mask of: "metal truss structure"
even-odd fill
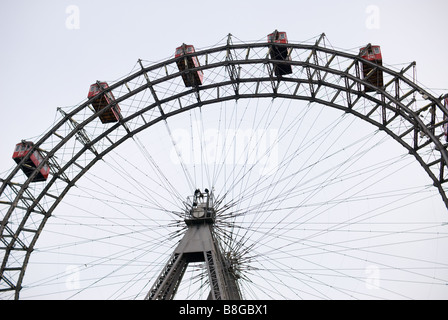
[[[208,276],[211,289],[208,298],[210,300],[241,300],[241,295],[238,286],[237,280],[238,276],[232,263],[221,250],[219,243],[218,238],[213,235],[213,227],[215,219],[215,211],[213,207],[213,203],[210,199],[211,195],[207,193],[203,206],[197,203],[193,205],[187,214],[186,222],[188,229],[158,278],[146,297],[147,300],[170,300],[174,298],[189,263],[196,262],[204,262],[207,267]]]
[[[359,55],[337,50],[326,46],[324,34],[313,44],[291,43],[277,45],[288,47],[290,59],[282,61],[273,60],[270,56],[271,43],[233,43],[230,34],[227,43],[193,53],[200,61],[200,66],[180,72],[175,62],[182,58],[172,58],[146,66],[140,61],[139,68],[130,75],[110,85],[107,91],[112,91],[116,100],[105,109],[95,112],[91,107],[92,99],[86,101],[69,111],[61,112],[61,117],[35,144],[51,167],[50,177],[46,182],[32,183],[32,176],[28,178],[22,175],[20,163],[5,177],[0,181],[0,250],[1,254],[0,271],[0,294],[6,298],[19,298],[28,262],[47,221],[67,193],[87,171],[112,150],[140,132],[173,116],[195,108],[205,108],[209,105],[225,101],[244,99],[286,99],[312,102],[350,113],[385,132],[409,152],[427,173],[447,206],[448,156],[444,127],[447,123],[448,110],[443,102],[444,97],[435,97],[414,82],[411,75],[414,63],[398,71],[363,59]],[[211,293],[214,298],[228,298],[223,290],[213,288],[222,286],[223,281],[212,275],[227,274],[222,270],[223,256],[214,243],[210,224],[204,223],[199,229],[208,242],[208,247],[202,251],[198,249],[176,250],[147,298],[171,297],[175,292],[176,284],[193,255],[188,256],[187,251],[200,252],[200,261],[207,261],[212,287]],[[91,130],[93,124],[98,122],[100,115],[116,104],[120,105],[122,112],[119,122]],[[361,63],[369,65],[375,70],[381,70],[384,76],[384,87],[375,87],[361,76]],[[182,73],[204,71],[204,81],[201,86],[186,88],[182,82]],[[274,72],[275,64],[291,64],[292,74],[277,77]],[[185,238],[184,248],[190,248],[187,244],[194,235],[187,234]]]

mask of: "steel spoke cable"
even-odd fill
[[[152,164],[162,183],[166,183],[167,187],[168,190],[173,191],[168,193],[172,197],[174,201],[182,201],[182,198],[175,187],[174,187],[164,173],[157,164],[144,145],[137,136],[134,140],[138,144],[139,148],[142,152],[146,159],[148,159],[150,164]],[[173,138],[167,122],[165,120],[165,124],[168,131],[170,135],[172,142]],[[189,176],[188,172],[185,172],[185,173],[187,177]]]
[[[136,261],[141,261],[141,258],[147,255],[148,255],[154,250],[154,246],[159,247],[163,244],[163,239],[159,239],[160,242],[156,242],[152,246],[153,248],[147,247],[147,249],[142,250],[138,250],[138,248],[137,248],[133,251],[138,252],[142,252],[137,256],[135,257],[130,260],[125,264],[121,264],[107,275],[104,276],[96,280],[90,287],[94,286],[93,287],[101,281],[105,280],[109,276],[123,268],[126,265],[128,265],[135,262]],[[149,267],[156,269],[160,268],[160,264],[158,268],[157,266],[158,265],[153,263],[152,265],[150,264],[146,267],[140,270],[139,274],[143,275],[146,273],[142,272]],[[130,254],[127,252],[124,255]],[[145,246],[145,243],[141,244]],[[166,243],[162,245],[166,246]],[[116,259],[115,257],[112,259]],[[84,289],[88,289],[90,288],[86,288]]]
[[[404,273],[408,273],[414,277],[417,276],[430,279],[432,281],[427,283],[434,284],[433,280],[438,280],[440,285],[446,285],[448,279],[437,278],[432,275],[423,274],[415,271],[411,268],[405,268],[394,266],[384,263],[380,261],[369,261],[378,265],[384,266],[392,270],[397,270]],[[327,251],[337,254],[341,254],[345,257],[348,257],[357,260],[365,261],[365,259],[347,253],[347,251],[365,251],[383,255],[389,255],[382,252],[380,253],[373,251],[367,250],[363,248],[355,248],[340,246],[342,245],[332,244],[333,245],[341,249],[342,250],[331,250],[327,249],[328,245],[321,246],[318,248]],[[427,238],[429,239],[411,241],[407,241],[407,243],[412,243],[418,241],[422,241],[431,240],[435,238]],[[401,256],[393,255],[394,258],[413,259],[405,256]],[[381,246],[395,245],[393,244],[385,244]],[[303,259],[304,255],[301,255],[302,260]],[[430,264],[435,262],[429,261]],[[320,244],[320,241],[315,243]]]
[[[204,178],[204,172],[203,172],[205,169],[205,173],[207,184],[209,187],[211,182],[210,177],[210,170],[208,164],[210,160],[206,151],[204,144],[206,135],[205,132],[203,115],[202,108],[199,108],[199,112],[200,116],[199,120],[196,122],[199,127],[197,130],[201,132],[201,137],[204,137],[204,139],[200,139],[201,143],[201,169],[203,170],[201,173],[202,180],[201,185],[205,187]]]
[[[334,223],[333,226],[321,231],[314,234],[300,240],[307,240],[311,238],[320,236],[328,233],[329,232],[333,232],[339,229],[335,228],[341,228],[349,226],[357,225],[357,224],[375,217],[386,214],[393,210],[393,208],[388,210],[384,212],[376,213],[375,211],[385,207],[387,205],[384,205],[380,208],[374,209],[367,212],[368,213],[361,214],[353,219],[363,216],[369,214],[373,216],[368,216],[361,220],[352,221],[352,219],[341,222]],[[295,221],[289,223],[298,223],[297,227],[303,226],[302,222]],[[405,198],[413,196],[413,194],[409,194],[402,197]],[[388,205],[395,204],[395,201],[392,200]],[[406,203],[406,206],[412,205],[412,203]],[[416,203],[420,200],[415,200]],[[414,193],[418,195],[418,192]],[[268,235],[268,232],[264,233]]]
[[[165,121],[165,126],[168,132],[171,139],[171,142],[175,150],[185,176],[186,181],[188,184],[191,190],[195,189],[194,183],[195,184],[194,180],[186,167],[184,163],[183,157],[178,149],[171,130],[167,121]],[[172,189],[176,190],[175,188]]]
[[[130,289],[135,285],[131,282],[135,281],[135,283],[139,283],[143,281],[147,284],[148,275],[148,271],[152,271],[154,267],[148,264],[148,265],[143,268],[140,269],[138,273],[136,272],[134,277],[131,279],[129,279],[129,282],[125,283],[124,286],[118,289],[112,294],[111,293],[111,297],[119,293],[122,294],[126,292],[127,290],[124,290],[124,287],[129,286],[128,290]],[[144,250],[141,255],[134,258],[132,262],[133,263],[137,261],[140,261],[142,257],[148,255],[148,250]]]
[[[103,243],[112,246],[122,248],[125,250],[132,249],[133,245],[124,244],[120,243],[114,243],[109,240],[115,239],[119,239],[123,237],[129,238],[129,236],[137,235],[145,233],[149,231],[146,229],[141,230],[132,230],[132,231],[117,233],[119,232],[112,232],[108,231],[109,235],[106,235],[95,238],[89,238],[84,236],[67,234],[50,230],[49,233],[57,235],[57,234],[67,236],[78,240],[75,242],[66,243],[55,245],[51,247],[44,247],[39,249],[39,251],[59,250],[63,248],[75,247],[91,243]],[[167,236],[160,235],[161,236],[157,237],[153,236],[154,241],[159,241]],[[135,238],[135,240],[138,240],[144,243],[148,242],[148,238],[144,240],[139,238]]]
[[[331,252],[343,252],[348,250],[361,251],[389,256],[393,256],[384,252],[371,251],[370,249],[418,242],[422,242],[437,239],[441,235],[441,239],[446,238],[448,235],[440,232],[421,232],[421,230],[431,229],[440,227],[439,223],[434,225],[406,230],[394,231],[386,231],[366,230],[361,233],[367,233],[371,235],[357,238],[352,238],[345,240],[341,240],[330,244],[316,241],[317,245],[309,246],[313,249],[319,249],[321,245],[322,247],[340,246],[342,248]],[[291,241],[279,248],[274,248],[270,251],[266,251],[264,254],[271,257],[275,257],[278,253],[283,254],[284,252],[278,249],[286,249],[304,241],[308,241],[307,239],[284,235],[285,232],[292,231],[281,229],[282,234],[272,234],[269,232],[263,232],[259,231],[261,234],[260,238],[285,239],[283,240]],[[395,236],[398,234],[401,235],[426,235],[429,237],[415,239],[403,240],[399,239],[394,242],[390,242],[352,247],[343,247],[342,244],[358,242],[380,238]],[[414,261],[415,262],[421,262],[433,264],[438,264],[444,268],[448,268],[448,263],[443,263],[400,255],[392,255],[395,257]],[[292,248],[287,251],[293,258],[293,252],[303,251],[307,251],[309,248]],[[300,257],[315,255],[325,254],[328,252],[320,252],[306,253],[300,253]],[[352,235],[362,231],[353,230],[349,230]],[[342,230],[342,232],[346,232],[348,230]],[[305,229],[302,231],[306,231],[310,229]],[[269,239],[265,242],[269,243]],[[277,259],[281,259],[281,257],[277,257]]]
[[[266,122],[264,126],[260,129],[261,119],[259,123],[254,130],[262,130],[262,134],[258,137],[258,141],[256,141],[254,147],[250,151],[247,157],[243,167],[241,178],[237,182],[236,180],[235,187],[239,184],[241,185],[239,194],[241,199],[244,198],[247,202],[247,195],[248,185],[255,166],[261,164],[262,159],[265,157],[269,160],[271,152],[273,148],[272,144],[278,143],[279,138],[268,146],[267,146],[263,153],[258,154],[259,146],[263,139],[267,139],[265,136],[270,128],[273,121],[274,121],[275,117],[270,115],[271,110],[275,109],[273,104],[270,104],[269,108],[267,108],[268,113],[266,117]],[[248,160],[252,155],[254,151],[256,160],[254,164],[247,168]],[[255,190],[257,190],[260,183],[265,178],[259,178],[256,183]],[[236,203],[235,210],[238,211],[242,203],[241,201]],[[249,197],[249,205],[254,198],[255,192]],[[277,114],[282,107],[282,103],[280,106],[275,108]],[[252,136],[248,144],[248,148],[252,141]],[[288,109],[283,113],[287,114]],[[246,179],[246,183],[244,183],[244,179]]]
[[[179,199],[174,196],[175,189],[171,185],[168,179],[164,176],[162,182],[157,182],[146,172],[131,162],[127,159],[117,154],[124,162],[132,168],[138,171],[141,175],[137,178],[130,174],[129,175],[130,171],[121,165],[119,165],[119,169],[115,167],[111,167],[116,170],[121,172],[121,176],[124,180],[129,182],[133,187],[132,194],[136,196],[135,191],[139,190],[142,194],[141,199],[145,201],[150,201],[157,207],[163,211],[166,205],[161,205],[156,198],[157,197],[179,208]],[[143,176],[156,183],[159,189],[152,189],[148,188],[146,184],[141,181]],[[169,190],[174,192],[167,195],[171,197],[170,201],[166,196],[161,194],[158,190]],[[121,187],[120,185],[115,184],[114,187],[123,189],[129,193],[130,191]],[[162,184],[160,184],[164,182],[168,183],[166,187]],[[149,162],[153,164],[154,160]],[[178,198],[181,195],[176,194]],[[100,177],[97,178],[101,179]]]
[[[236,183],[241,183],[248,173],[251,173],[251,171],[255,166],[260,160],[262,158],[259,158],[257,162],[257,163],[256,163],[250,167],[250,170],[247,170],[247,172],[243,174],[239,181]],[[260,182],[263,179],[259,179],[255,184],[254,191],[250,197],[248,198],[253,198]],[[249,189],[247,183],[245,188],[246,192],[246,194],[251,194],[247,191],[249,190],[250,192],[250,187]],[[243,194],[241,197],[240,195],[240,200],[242,200],[247,197],[244,196]],[[270,149],[266,150],[269,151],[269,150]],[[234,206],[236,204],[235,202]],[[252,185],[251,187],[253,187]],[[249,179],[248,180],[249,182]]]
[[[333,178],[336,178],[343,174],[345,171],[349,169],[352,164],[356,161],[358,161],[374,148],[369,147],[362,151],[364,145],[360,145],[358,149],[357,149],[349,156],[348,156],[346,160],[334,167],[332,171]],[[310,199],[316,195],[323,188],[314,188],[315,192],[304,199],[301,204],[306,203]],[[330,176],[320,183],[321,186],[324,186],[328,180],[332,177]],[[315,164],[319,163],[321,159],[324,159],[324,155],[327,153],[324,153]],[[304,179],[314,166],[314,164],[303,178],[302,178],[300,182]],[[376,147],[384,142],[384,140],[379,142],[374,147]],[[351,164],[344,169],[343,169],[345,164]],[[347,151],[347,149],[343,147],[342,151]],[[353,124],[353,120],[350,124]]]
[[[241,196],[242,192],[243,180],[245,177],[249,177],[253,170],[255,166],[261,159],[257,159],[255,163],[248,168],[247,167],[251,153],[257,148],[259,141],[255,142],[257,143],[252,150],[247,150],[252,140],[252,136],[249,138],[248,145],[243,149],[248,151],[248,153],[241,168],[238,173],[237,176],[233,175],[232,180],[232,185],[226,189],[226,192],[223,197],[224,199],[231,190],[233,192],[239,184],[241,184],[241,188],[239,193]],[[255,126],[255,116],[252,126],[251,130],[258,131],[260,122],[264,118],[269,119],[269,117],[264,114],[258,125]],[[241,126],[242,121],[241,119],[239,127],[234,131],[237,133]],[[239,163],[235,159],[234,160],[234,164]],[[233,141],[235,144],[236,137],[235,135]],[[239,177],[242,172],[242,177],[238,178],[235,177]],[[256,110],[258,112],[258,102]],[[236,156],[236,152],[234,152],[234,157]],[[272,107],[272,100],[270,105]],[[233,170],[233,174],[236,172]],[[236,198],[233,195],[232,198]],[[237,203],[233,204],[237,206]],[[268,110],[271,108],[269,106]],[[241,154],[240,159],[242,155]]]
[[[327,265],[320,264],[314,261],[311,261],[301,256],[299,258],[304,261],[312,265],[318,266],[322,270],[326,270],[341,277],[354,280],[360,283],[364,283],[364,279],[362,279],[352,275],[351,273],[345,273],[340,270],[333,268],[325,266]],[[329,289],[335,289],[341,293],[347,295],[351,298],[355,298],[350,291],[348,291],[344,288],[335,287],[334,285],[324,281],[319,281],[320,284]],[[402,294],[386,288],[382,288],[383,290],[400,296],[403,298],[410,299]],[[270,262],[274,261],[277,263],[281,264],[277,258],[277,260],[269,259]],[[307,273],[306,276],[312,278]],[[314,277],[311,279],[316,280]],[[295,255],[294,257],[298,258]]]
[[[116,204],[125,205],[125,207],[142,216],[146,219],[152,221],[156,221],[149,214],[142,211],[142,209],[146,209],[151,208],[151,209],[172,215],[179,216],[179,214],[174,211],[170,211],[156,204],[156,207],[149,207],[146,205],[137,205],[135,201],[126,199],[122,194],[127,194],[135,196],[135,193],[131,193],[129,189],[124,189],[121,185],[113,184],[105,180],[102,180],[103,182],[102,186],[110,185],[111,188],[106,188],[107,192],[98,192],[98,190],[94,190],[83,186],[78,188],[84,196],[85,199],[90,198],[96,203],[100,203],[110,208],[114,211],[118,211],[122,217],[127,217],[131,221],[140,221],[136,216],[132,216],[128,213],[119,208]],[[112,193],[111,189],[121,190],[119,194]],[[97,216],[96,213],[90,210],[91,216]],[[70,195],[70,197],[84,197],[81,195]],[[144,198],[142,199],[145,201],[148,199]],[[102,194],[106,197],[101,197]]]
[[[94,256],[90,256],[85,254],[81,255],[77,254],[79,256],[88,258],[92,258],[94,259],[84,263],[87,267],[83,268],[83,272],[88,269],[94,268],[99,265],[103,265],[109,261],[119,261],[125,256],[134,253],[132,252],[137,252],[142,251],[140,247],[147,247],[150,245],[153,247],[149,250],[142,250],[147,253],[155,249],[154,245],[157,247],[165,244],[161,241],[155,241],[154,244],[149,244],[145,242],[137,246],[125,248],[108,256],[100,257]],[[41,280],[33,284],[28,285],[28,287],[39,287],[43,284],[52,283],[53,279],[58,279],[66,273],[64,272],[60,274],[53,275],[49,278]],[[72,257],[74,253],[68,253],[68,256]],[[125,259],[126,262],[129,263],[129,259]],[[120,262],[119,266],[123,265]]]
[[[123,224],[102,216],[93,217],[100,220],[94,220],[90,222],[79,222],[79,218],[85,219],[85,217],[79,217],[75,220],[69,219],[65,217],[55,217],[55,221],[51,226],[61,226],[63,227],[71,225],[74,227],[83,227],[87,229],[97,230],[111,235],[122,234],[111,230],[111,226],[115,229],[121,228],[129,231],[130,234],[134,233],[141,234],[149,230],[154,231],[155,235],[150,235],[155,239],[165,235],[165,233],[160,231],[166,231],[170,228],[177,228],[172,222],[163,224],[159,222],[156,223],[152,221],[149,223],[137,225],[127,225]],[[71,234],[64,232],[60,233],[65,235],[84,239],[88,239],[84,237],[82,238],[75,234]],[[148,241],[149,235],[145,235],[144,239],[139,238],[135,238],[143,241]],[[42,247],[41,249],[47,250],[52,247]],[[109,221],[111,224],[106,225],[102,222]],[[61,244],[59,243],[54,247],[61,248]],[[99,221],[102,223],[95,223]],[[51,230],[53,232],[57,232],[52,230]]]
[[[296,275],[289,272],[292,268],[284,263],[278,260],[270,259],[267,258],[266,260],[269,264],[273,265],[278,268],[282,269],[282,272],[272,272],[272,269],[261,264],[262,270],[268,271],[270,275],[278,275],[275,277],[281,276],[285,277],[285,281],[291,281],[291,279],[297,279],[301,284],[305,284],[308,288],[310,286],[306,283],[304,279],[300,278]],[[313,278],[313,283],[315,284],[317,283],[325,287],[333,289],[345,295],[346,293],[345,291],[333,286],[323,282],[318,279]],[[313,285],[310,289],[317,292],[318,296],[322,298],[329,299],[329,298],[323,291],[319,291],[317,287]],[[301,273],[299,270],[299,275],[305,276],[305,278],[311,278],[311,276],[307,274]],[[261,260],[257,260],[258,263],[261,263]],[[293,289],[298,290],[297,287]],[[258,267],[257,270],[261,270]],[[316,294],[311,294],[314,295]]]
[[[126,205],[127,208],[132,208],[132,212],[138,212],[142,216],[147,220],[138,219],[137,221],[134,216],[115,205],[98,197],[95,197],[95,202],[100,202],[106,207],[111,209],[111,212],[118,212],[120,215],[120,217],[126,217],[129,221],[133,221],[138,224],[139,224],[140,228],[148,229],[148,220],[153,225],[157,227],[152,229],[156,232],[157,228],[166,227],[166,223],[162,224],[162,221],[159,219],[155,219],[142,212],[139,207],[129,204]],[[108,221],[113,225],[117,222],[109,216],[99,215],[93,210],[88,210],[80,207],[73,204],[71,207],[76,208],[78,212],[83,212],[87,214],[87,217],[90,217],[100,219],[101,222]],[[95,226],[74,221],[74,225],[87,225],[93,228],[97,228],[104,232],[105,230]],[[126,228],[129,230],[133,231],[134,229],[121,224],[120,225],[121,228]],[[59,217],[59,220],[64,220],[64,219],[64,215],[62,212]],[[85,215],[81,218],[85,219]],[[65,218],[66,222],[69,218]]]
[[[277,249],[276,247],[275,251],[276,249]],[[277,252],[278,251],[276,251],[276,252]]]
[[[282,189],[284,190],[284,189],[286,186]],[[322,155],[321,159],[323,157]],[[318,163],[320,160],[319,158],[319,160]],[[293,189],[293,188],[292,187],[292,189]],[[267,218],[266,217],[266,219],[267,219]]]
[[[279,166],[280,167],[286,167],[284,166],[289,165],[291,164],[291,160],[292,156],[290,156],[286,159],[290,159],[288,160],[290,161],[286,162],[283,160]],[[254,189],[257,190],[258,183],[259,179],[255,185],[254,183],[255,187]],[[301,148],[299,145],[299,148],[296,148],[299,149],[300,147],[302,150],[300,151],[304,151],[305,149],[306,148]],[[295,173],[291,175],[288,177],[293,177]],[[297,155],[296,151],[295,153],[294,151],[294,155]],[[268,177],[269,178],[269,176],[265,179],[266,181]],[[277,179],[280,181],[281,181],[281,179]]]
[[[314,188],[313,194],[314,193],[317,191],[322,190],[322,188],[318,189],[320,188]],[[349,159],[343,162],[348,163],[350,162],[348,161],[352,161],[351,158],[347,158]],[[304,200],[299,204],[299,208],[303,204],[305,200]],[[358,154],[361,155],[359,156],[363,156],[365,154],[362,152]],[[339,173],[339,175],[346,171],[346,168],[343,172]],[[341,166],[339,165],[336,166],[339,168],[341,168]],[[318,215],[314,215],[313,218],[314,218]],[[311,196],[306,197],[308,198]],[[301,219],[303,217],[302,215]],[[321,184],[322,186],[322,183]]]
[[[278,261],[272,261],[266,258],[265,262],[271,264],[275,265],[276,269],[272,267],[264,265],[264,264],[257,260],[257,262],[260,264],[252,269],[256,271],[249,273],[253,275],[257,273],[259,278],[264,279],[272,275],[276,275],[277,279],[281,277],[286,278],[284,281],[292,282],[290,280],[297,280],[301,284],[310,289],[310,292],[305,292],[303,287],[299,287],[299,288],[288,285],[288,287],[293,293],[297,298],[304,299],[303,295],[301,294],[305,293],[315,298],[321,298],[330,299],[324,292],[320,291],[315,287],[308,284],[307,281],[299,277],[299,275],[307,277],[308,275],[299,271],[297,276],[296,272],[292,273],[291,271],[297,271],[288,266]],[[319,281],[315,280],[316,283],[323,284]],[[284,299],[288,296],[283,296]],[[282,282],[284,287],[286,285]]]
[[[280,291],[279,287],[276,285],[280,285],[281,287],[285,287],[285,280],[280,279],[276,274],[272,273],[269,275],[274,276],[275,280],[272,279],[268,282],[265,281],[264,283],[269,284],[270,290],[271,292],[284,298],[286,298],[286,297],[282,291]],[[271,263],[272,263],[272,261],[268,261]],[[266,289],[266,287],[263,288]],[[262,278],[264,277],[259,277]]]
[[[325,251],[329,251],[332,253],[339,253],[347,251],[359,250],[366,251],[369,253],[373,253],[378,254],[387,255],[382,252],[378,252],[362,249],[364,248],[357,248],[339,246],[343,249],[339,250],[329,250],[327,244],[322,244]],[[410,272],[414,275],[417,275],[429,278],[431,279],[431,281],[426,283],[434,284],[433,280],[436,279],[434,276],[430,276],[425,274],[417,273],[409,270],[418,269],[422,268],[408,268],[402,267],[398,268],[393,266],[389,266],[389,268],[397,269],[401,271],[406,271]],[[393,257],[397,257],[409,260],[410,259],[414,261],[422,261],[419,259],[415,259],[408,257],[393,255]],[[447,279],[439,279],[440,280],[439,284],[446,285]],[[364,260],[364,258],[360,258],[353,256],[348,255],[344,252],[344,256],[349,256],[352,258],[357,259]],[[293,254],[289,249],[287,252],[292,257],[297,257],[297,255]],[[274,258],[275,254],[272,257],[272,254],[267,254],[266,257]],[[376,264],[381,264],[381,262],[377,261],[369,261]],[[435,262],[431,261],[427,261],[423,260],[423,262],[429,262],[431,265]],[[308,255],[300,254],[300,259]],[[278,250],[273,248],[274,253],[278,253]],[[442,266],[444,269],[448,268],[446,264]],[[280,261],[278,256],[275,260]],[[429,238],[420,241],[425,241],[429,239]],[[335,245],[339,247],[337,244],[332,244],[332,246]],[[314,245],[309,247],[315,248]],[[319,245],[318,249],[322,248]],[[420,283],[425,283],[425,282],[420,281]]]
[[[166,230],[167,225],[161,225],[159,222],[157,225],[151,226],[150,224],[146,225],[141,225],[136,228],[136,226],[130,227],[119,225],[120,228],[123,228],[127,231],[116,232],[118,231],[113,231],[109,228],[106,230],[104,227],[95,225],[94,222],[98,220],[92,222],[86,223],[81,223],[77,220],[70,220],[66,218],[61,218],[55,217],[56,220],[63,221],[67,221],[71,223],[74,227],[79,227],[86,228],[94,230],[98,230],[106,234],[95,240],[76,234],[71,234],[66,232],[62,232],[50,229],[48,233],[59,234],[69,237],[75,238],[82,241],[79,242],[64,244],[59,243],[55,245],[42,247],[38,249],[43,251],[50,250],[54,248],[62,248],[68,246],[75,246],[79,244],[86,243],[93,241],[104,239],[111,239],[117,237],[127,237],[130,235],[138,235],[147,233],[149,230],[153,230],[156,235],[151,234],[151,238],[158,239],[165,234],[158,231],[159,230]],[[148,241],[148,235],[146,235],[145,238],[134,238],[135,240]],[[58,225],[67,226],[67,223],[63,223]],[[103,217],[99,216],[98,218],[103,222]],[[119,228],[115,224],[111,224],[116,228]]]
[[[295,197],[300,197],[315,190],[316,186],[320,186],[320,184],[316,185],[311,185],[306,188],[291,189],[285,196],[270,199],[266,201],[258,203],[252,206],[248,206],[243,210],[232,212],[236,216],[244,214],[248,215],[255,214],[254,211],[260,213],[280,211],[288,209],[296,209],[310,207],[317,207],[330,204],[333,202],[337,204],[341,203],[352,202],[374,199],[379,199],[396,196],[396,194],[391,194],[391,192],[385,193],[364,194],[361,196],[348,197],[341,199],[326,200],[321,202],[304,204],[298,204],[293,206],[270,208],[264,209],[266,204],[275,203],[283,203],[284,199],[287,198],[291,199]],[[388,167],[396,161],[394,160],[386,162],[381,168],[369,168],[365,171],[356,171],[340,177],[332,179],[326,183],[326,187],[339,183],[341,181],[347,181],[347,179],[359,178],[364,175],[374,171],[381,170]],[[416,189],[415,188],[402,189],[401,191]],[[396,158],[401,159],[402,157]]]
[[[340,226],[344,226],[348,223],[353,224],[368,220],[388,213],[394,209],[389,209],[385,211],[377,213],[375,211],[382,209],[384,209],[389,206],[396,204],[399,201],[395,200],[391,200],[390,202],[383,204],[379,207],[375,209],[367,211],[356,216],[356,217],[348,219],[339,223],[340,224],[333,227],[336,228]],[[404,201],[404,199],[412,197],[420,193],[417,191],[410,194],[405,195],[397,200]],[[418,199],[411,202],[408,202],[402,205],[395,206],[395,209],[402,208],[408,206],[413,203],[416,203],[420,200]],[[336,204],[332,206],[331,205],[330,209],[337,205]],[[323,213],[319,213],[313,217],[315,217]],[[378,179],[377,182],[381,182],[381,179]],[[428,188],[426,185],[423,190]],[[316,234],[312,237],[320,235]],[[432,197],[431,195],[426,198]],[[310,222],[310,219],[306,220]],[[304,222],[300,222],[303,224]],[[312,210],[315,211],[316,209]]]

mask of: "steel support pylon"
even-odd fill
[[[231,261],[222,252],[218,240],[214,235],[213,231],[215,219],[215,212],[212,201],[212,196],[207,189],[205,196],[198,190],[195,191],[193,202],[187,213],[186,223],[188,228],[184,236],[176,248],[152,287],[145,299],[148,300],[172,300],[175,296],[189,263],[200,262],[204,262],[207,268],[210,290],[208,297],[209,300],[241,300],[241,296],[234,268]]]

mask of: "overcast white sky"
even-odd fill
[[[53,121],[57,107],[75,105],[85,99],[89,85],[98,79],[113,81],[128,73],[139,58],[155,61],[172,56],[175,47],[184,42],[191,43],[200,48],[211,46],[230,33],[244,41],[259,40],[275,29],[287,31],[291,41],[304,41],[325,32],[332,45],[339,48],[349,49],[371,42],[382,46],[385,63],[394,64],[417,61],[418,80],[429,88],[444,88],[448,90],[446,54],[448,47],[446,39],[448,2],[440,0],[417,1],[413,0],[371,1],[348,0],[342,1],[331,1],[325,0],[309,1],[285,0],[278,3],[264,0],[220,1],[190,0],[144,1],[134,0],[126,1],[82,0],[62,1],[36,0],[30,1],[19,0],[0,2],[0,108],[1,112],[0,173],[9,168],[13,163],[11,157],[14,144],[22,139],[41,135]],[[70,10],[71,5],[78,9],[78,20],[72,20],[75,11]]]
[[[0,106],[1,113],[0,140],[0,172],[2,177],[15,164],[11,157],[15,144],[22,139],[28,139],[42,135],[54,121],[57,107],[75,106],[86,98],[90,84],[98,80],[113,81],[129,73],[139,58],[149,61],[156,61],[174,56],[174,48],[183,43],[194,44],[197,49],[212,46],[230,33],[242,41],[265,39],[266,35],[276,29],[287,32],[290,41],[304,41],[324,32],[333,47],[350,50],[368,43],[381,45],[384,63],[388,65],[408,64],[413,61],[417,62],[418,81],[438,94],[448,93],[448,70],[447,61],[448,43],[446,39],[448,2],[444,0],[417,1],[413,0],[349,0],[339,1],[321,0],[309,1],[285,0],[276,2],[264,0],[229,0],[225,1],[185,0],[146,1],[140,0],[119,1],[115,0],[59,0],[24,0],[8,1],[2,0],[0,4]]]

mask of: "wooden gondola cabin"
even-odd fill
[[[287,44],[288,42],[286,32],[280,32],[276,30],[267,36],[268,43],[273,43],[270,47],[270,53],[271,59],[276,60],[282,60],[287,61],[291,60],[289,54],[289,48],[286,46],[280,46],[276,44]],[[292,73],[292,65],[285,63],[274,63],[274,72],[276,76],[280,76]]]
[[[196,68],[200,66],[197,56],[187,56],[196,52],[193,45],[188,45],[184,44],[176,49],[175,54],[175,58],[179,58],[183,56],[186,56],[182,59],[177,60],[177,65],[180,72],[190,69]],[[183,81],[186,87],[194,87],[202,85],[203,79],[203,70],[198,70],[193,72],[183,72],[182,77]]]
[[[115,101],[112,91],[106,92],[103,91],[109,87],[106,82],[98,82],[91,85],[89,90],[88,97],[89,99],[93,98],[98,95],[102,95],[100,97],[92,101],[92,105],[95,111],[97,112],[105,108],[110,104]],[[109,123],[118,122],[120,118],[120,109],[117,103],[108,110],[104,112],[100,115],[100,119],[102,123]]]
[[[380,88],[383,86],[383,71],[369,64],[362,62],[362,68],[363,76],[363,80],[374,86]],[[377,65],[382,66],[382,56],[380,46],[369,45],[369,46],[360,49],[360,53],[362,58],[369,61],[373,62]],[[376,89],[371,87],[365,86],[365,91],[368,92],[376,91]]]
[[[36,170],[39,165],[41,165],[44,160],[43,156],[41,154],[38,150],[34,150],[27,160],[22,164],[21,168],[25,175],[29,178]],[[34,143],[29,141],[22,141],[15,146],[14,152],[12,157],[17,164],[20,164],[21,162],[28,154],[34,148]],[[46,181],[48,177],[50,169],[48,164],[46,162],[32,180],[34,182]]]

